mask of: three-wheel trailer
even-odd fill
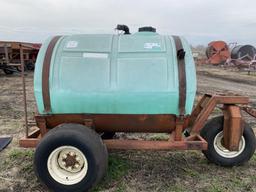
[[[239,165],[249,160],[254,153],[256,145],[255,137],[252,129],[244,120],[242,116],[242,109],[256,118],[256,110],[249,107],[249,98],[244,96],[230,95],[215,95],[205,94],[190,113],[193,103],[196,85],[194,76],[195,71],[188,45],[185,41],[176,36],[171,37],[158,35],[152,27],[140,28],[138,33],[131,35],[127,26],[117,26],[125,31],[124,35],[84,35],[61,37],[55,37],[49,40],[40,52],[35,75],[35,91],[39,113],[35,117],[37,129],[31,132],[28,130],[25,87],[24,69],[22,74],[26,125],[26,137],[20,140],[20,147],[32,148],[36,147],[34,159],[35,171],[39,179],[53,191],[87,191],[99,181],[106,173],[108,154],[107,149],[138,150],[201,150],[210,162],[224,166],[232,166]],[[168,140],[161,141],[119,139],[112,136],[117,132],[131,132],[166,133],[170,135]],[[209,116],[217,108],[222,109],[223,115],[208,120]],[[102,53],[103,49],[108,53]],[[111,78],[107,78],[110,73]]]

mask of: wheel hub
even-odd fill
[[[48,170],[50,174],[54,179],[60,183],[62,183],[68,185],[74,184],[80,181],[84,178],[87,172],[88,168],[88,163],[86,158],[82,152],[78,149],[74,147],[70,146],[63,146],[54,150],[49,157],[47,165],[48,165]]]
[[[62,151],[60,154],[60,156],[58,162],[60,167],[65,170],[71,172],[79,172],[81,169],[83,165],[83,162],[82,164],[80,157],[79,159],[79,155],[74,152],[70,151],[72,152],[66,152]]]
[[[233,158],[238,156],[244,151],[245,147],[245,140],[243,136],[242,137],[239,143],[239,147],[238,151],[230,151],[224,147],[223,142],[223,131],[220,132],[215,136],[214,141],[214,147],[217,153],[223,157],[228,158]]]
[[[61,150],[58,160],[59,166],[66,171],[74,173],[80,172],[83,166],[83,163],[81,157],[79,157],[79,154],[74,151],[67,151],[63,150],[62,152]]]

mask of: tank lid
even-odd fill
[[[155,28],[151,26],[144,26],[146,27],[141,27],[137,30],[140,32],[156,32],[156,28]]]

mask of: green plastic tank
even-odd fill
[[[43,85],[43,73],[46,56],[49,45],[53,38],[49,38],[42,46],[37,58],[34,79],[34,91],[39,114],[170,114],[179,115],[179,93],[178,64],[175,43],[172,36],[165,35],[161,35],[153,31],[141,30],[133,34],[91,34],[63,36],[58,39],[52,49],[50,60],[48,82],[50,110],[45,110],[43,91],[45,88]],[[195,66],[190,47],[185,38],[180,38],[185,52],[186,92],[185,115],[191,113],[195,97],[196,89],[196,75]]]

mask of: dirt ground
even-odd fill
[[[110,151],[109,166],[107,175],[103,182],[92,191],[108,191],[110,192],[133,191],[196,191],[221,192],[256,191],[256,155],[247,163],[242,166],[230,168],[225,168],[209,163],[200,151],[172,151],[168,152],[120,151]],[[34,174],[33,169],[33,150],[19,148],[18,143],[18,139],[24,135],[23,111],[23,106],[21,80],[18,74],[11,75],[7,76],[0,70],[0,135],[11,135],[14,137],[12,142],[5,150],[0,153],[0,192],[19,191],[33,192],[36,191],[47,191],[47,189],[39,183]],[[232,93],[250,96],[253,106],[256,106],[256,74],[249,76],[245,73],[224,69],[219,67],[207,66],[198,66],[197,69],[198,90],[197,95],[201,95],[204,93]],[[26,78],[28,94],[28,110],[30,120],[33,120],[33,114],[35,110],[35,103],[33,93],[33,74],[31,71]],[[245,114],[244,115],[246,120],[256,131],[256,120]],[[164,136],[156,134],[149,137],[158,139]]]

